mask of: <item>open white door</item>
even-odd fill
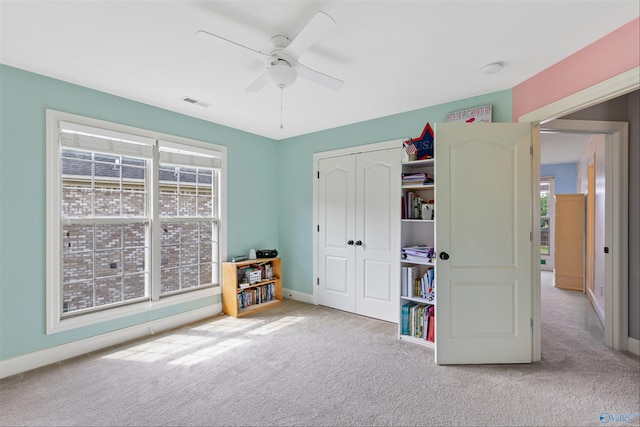
[[[530,124],[497,123],[489,124],[437,123],[435,131],[436,220],[437,280],[436,332],[436,364],[530,363],[532,340],[531,289],[532,209],[531,158],[532,133]]]

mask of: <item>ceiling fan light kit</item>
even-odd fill
[[[298,74],[295,68],[291,66],[288,62],[282,59],[276,59],[266,70],[267,79],[277,87],[281,89],[289,87],[296,81]]]

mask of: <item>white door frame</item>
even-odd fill
[[[611,129],[609,133],[619,133],[627,143],[612,144],[613,154],[610,158],[620,168],[614,176],[612,193],[614,198],[614,217],[619,221],[614,221],[613,237],[615,241],[609,246],[612,250],[613,272],[614,278],[610,298],[606,295],[607,305],[612,304],[609,308],[617,315],[609,324],[609,329],[605,324],[605,342],[616,350],[626,350],[628,346],[628,255],[627,251],[628,211],[628,131],[624,132],[619,129]],[[518,117],[518,122],[544,123],[631,92],[640,88],[640,67],[636,67],[628,71]],[[541,361],[541,317],[540,265],[533,262],[532,275],[533,304],[532,311],[534,317],[532,355],[532,361]],[[533,151],[533,183],[538,189],[540,176],[540,149],[539,138],[534,138]],[[535,226],[539,221],[539,200],[535,196],[532,204],[534,213],[534,247],[539,247],[540,243],[539,227]]]
[[[318,266],[319,242],[317,229],[319,225],[319,181],[318,177],[319,169],[319,160],[334,157],[373,151],[377,151],[395,148],[402,147],[402,139],[396,139],[387,141],[357,146],[315,153],[313,155],[313,216],[312,220],[313,246],[313,304],[318,305],[319,301],[318,288],[318,283],[319,273]],[[400,177],[398,177],[398,185],[400,185]],[[402,158],[398,158],[399,165]]]

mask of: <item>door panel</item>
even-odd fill
[[[451,245],[456,248],[456,255],[451,260],[451,264],[458,268],[485,267],[514,267],[517,253],[515,230],[516,223],[513,214],[516,208],[513,204],[518,200],[514,197],[518,181],[515,165],[517,148],[501,141],[477,139],[472,139],[466,142],[452,146],[450,150],[451,164],[455,166],[457,171],[464,171],[464,175],[452,175],[450,185],[450,198],[456,202],[451,204],[451,219],[453,226],[451,230]],[[487,162],[496,162],[500,167],[488,173],[486,166]],[[489,209],[482,209],[483,204],[487,203],[488,194],[500,195],[500,197],[491,197],[489,201],[490,205]]]
[[[486,337],[490,338],[501,337],[514,338],[516,331],[516,327],[513,308],[517,286],[514,282],[497,282],[479,283],[474,281],[469,283],[451,283],[451,300],[456,302],[452,307],[451,318],[451,337],[456,338],[477,338]],[[487,312],[485,308],[492,304],[500,304],[506,310]]]
[[[400,148],[358,154],[356,169],[356,238],[363,244],[355,247],[356,261],[356,313],[392,322],[397,322],[399,286],[400,224]]]
[[[436,249],[439,254],[448,253],[449,259],[438,259],[436,269],[438,302],[436,308],[436,364],[508,363],[529,363],[531,359],[531,257],[532,243],[531,128],[529,124],[474,124],[438,123],[436,127]]]
[[[319,167],[321,171],[318,188],[319,208],[318,216],[320,228],[318,239],[319,299],[319,304],[351,312],[355,311],[355,289],[353,284],[355,279],[355,254],[354,247],[346,243],[355,238],[355,156],[344,156],[319,160]]]
[[[388,262],[368,261],[364,261],[364,289],[363,300],[373,300],[384,303],[388,303],[393,297],[389,284],[393,283],[391,266]]]

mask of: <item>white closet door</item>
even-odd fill
[[[318,302],[322,305],[397,323],[398,307],[400,236],[400,148],[383,150],[350,154],[319,160],[318,211],[319,232],[318,239]]]
[[[355,299],[356,313],[392,322],[398,322],[398,305],[399,275],[401,190],[400,185],[400,148],[362,153],[357,155],[356,164],[356,243],[355,247],[356,261]]]
[[[440,123],[436,126],[436,196],[436,249],[439,255],[436,268],[437,288],[436,327],[436,364],[507,363],[527,363],[531,361],[532,330],[531,325],[531,249],[532,216],[531,154],[531,129],[529,124],[464,124]]]
[[[355,207],[356,200],[355,193],[355,154],[329,158],[319,160],[318,213],[319,224],[318,247],[318,263],[319,281],[318,298],[319,304],[334,308],[351,312],[355,312]]]

